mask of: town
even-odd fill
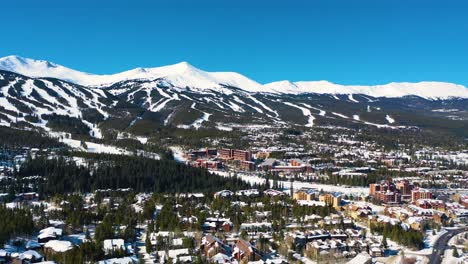
[[[2,38],[0,42],[0,264],[468,264],[468,1],[374,1],[293,0],[287,1],[139,0],[125,1],[1,0]]]
[[[132,187],[99,189],[87,192],[45,196],[48,179],[36,171],[34,161],[58,156],[47,149],[22,149],[14,153],[4,152],[5,157],[12,158],[1,167],[2,212],[3,218],[1,239],[0,260],[7,263],[36,263],[48,260],[63,263],[95,262],[104,263],[362,263],[392,263],[397,259],[406,263],[432,263],[434,257],[443,256],[446,248],[437,241],[447,236],[458,238],[446,252],[455,252],[447,257],[468,260],[467,246],[459,241],[467,241],[468,203],[466,159],[459,159],[464,153],[444,153],[426,148],[408,153],[403,149],[386,151],[377,144],[338,137],[325,144],[307,140],[305,145],[287,143],[284,147],[280,144],[274,149],[265,148],[262,139],[252,140],[250,149],[215,148],[210,146],[195,150],[185,150],[181,147],[172,147],[174,159],[195,169],[207,171],[211,176],[244,184],[211,186],[207,192],[177,191],[143,192],[139,184]],[[55,163],[49,166],[73,166],[77,163],[93,164],[86,155],[73,158],[72,164],[63,165]],[[259,133],[264,138],[276,139],[274,134]],[[168,185],[175,190],[184,188]]]

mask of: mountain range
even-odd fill
[[[150,81],[160,78],[164,78],[174,86],[207,89],[218,89],[224,86],[236,87],[249,92],[254,92],[280,94],[302,94],[307,93],[330,94],[362,94],[377,97],[399,97],[413,95],[429,99],[446,99],[452,97],[468,98],[468,90],[465,86],[445,82],[391,83],[383,85],[368,86],[360,85],[340,85],[325,81],[301,81],[297,82],[283,81],[261,84],[238,73],[232,72],[208,72],[198,69],[186,62],[166,66],[151,68],[138,68],[119,73],[108,75],[99,75],[77,71],[48,61],[25,58],[18,56],[7,56],[0,59],[0,70],[15,72],[30,77],[50,77],[69,81],[84,86],[104,86],[119,82],[138,79]]]
[[[371,126],[381,128],[399,129],[408,127],[446,129],[456,131],[465,137],[468,117],[468,89],[461,85],[439,82],[399,83],[371,86],[344,86],[325,81],[305,81],[297,82],[283,81],[261,84],[236,72],[208,72],[198,69],[186,62],[154,68],[139,68],[110,75],[99,75],[77,71],[48,61],[28,59],[17,56],[0,57],[0,125],[16,125],[57,130],[80,131],[99,138],[109,131],[128,132],[140,134],[155,131],[162,126],[186,129],[213,128],[227,131],[240,126],[299,126],[306,127],[335,125],[346,126]]]

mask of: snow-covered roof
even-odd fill
[[[211,258],[211,262],[219,264],[220,263],[226,263],[230,262],[231,258],[228,256],[224,254],[220,253],[219,253],[215,255]]]
[[[135,262],[132,258],[128,257],[123,257],[121,258],[115,258],[99,261],[98,264],[124,264],[135,263]]]
[[[103,248],[105,251],[109,251],[117,249],[123,249],[124,247],[124,240],[122,239],[105,239],[103,243]]]
[[[36,251],[34,250],[28,250],[20,254],[20,259],[26,259],[30,260],[35,259],[37,259],[35,260],[43,258],[41,257],[43,256]]]
[[[49,248],[56,252],[65,252],[72,249],[73,248],[73,244],[72,243],[68,241],[56,240],[50,240],[52,241],[48,241],[44,246],[44,248]]]
[[[39,239],[49,237],[54,237],[61,236],[63,232],[63,230],[59,228],[52,227],[48,227],[48,228],[43,229],[38,232],[40,233],[38,236]]]
[[[362,264],[371,263],[372,259],[370,255],[368,253],[364,252],[362,252],[346,263],[349,264]]]

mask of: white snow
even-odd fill
[[[228,126],[218,123],[216,126],[216,127],[218,130],[227,131],[232,131],[233,129],[232,127]]]
[[[393,118],[388,115],[386,115],[386,119],[388,123],[393,124],[395,121]]]
[[[127,80],[143,79],[148,80],[163,78],[173,86],[183,88],[188,87],[200,89],[214,89],[228,93],[233,93],[229,89],[225,89],[224,85],[239,88],[249,92],[254,92],[280,94],[297,94],[308,93],[329,94],[339,101],[338,94],[347,94],[350,101],[357,102],[352,95],[357,94],[362,94],[374,97],[400,97],[410,95],[414,95],[429,99],[446,99],[452,97],[468,98],[468,90],[465,86],[444,82],[424,82],[412,83],[404,82],[370,86],[358,85],[340,85],[325,81],[303,81],[297,82],[281,81],[264,84],[258,83],[238,73],[232,72],[209,72],[198,69],[186,62],[179,63],[171,65],[152,68],[139,68],[119,73],[108,75],[99,75],[82,72],[43,60],[37,60],[15,56],[0,57],[0,69],[14,72],[33,77],[53,77],[88,86],[99,86]]]
[[[262,102],[257,99],[253,96],[251,95],[247,95],[247,97],[264,108],[266,110],[270,112],[275,114],[277,118],[280,115],[274,110],[269,107]]]
[[[359,115],[353,115],[353,119],[357,121],[360,121],[360,119]]]
[[[182,62],[171,65],[152,68],[137,68],[127,71],[110,75],[99,75],[77,71],[57,64],[42,60],[37,60],[15,56],[0,57],[0,69],[15,72],[32,77],[53,77],[73,82],[78,84],[90,86],[98,86],[106,84],[110,84],[126,80],[140,79],[149,80],[153,80],[159,78],[164,78],[174,86],[183,88],[187,87],[193,87],[205,89],[220,88],[224,85],[242,88],[252,92],[262,92],[264,87],[260,84],[240,74],[233,72],[206,72],[198,69],[186,62]]]
[[[195,108],[196,103],[191,104],[191,108],[195,110],[203,113],[203,115],[202,117],[195,120],[192,124],[188,125],[178,125],[177,127],[179,128],[188,129],[192,127],[198,130],[201,126],[204,121],[208,121],[209,119],[209,118],[212,114],[205,112]]]
[[[319,111],[319,115],[321,116],[325,116],[326,115],[326,111],[323,110],[319,108],[317,108],[305,103],[302,103],[303,106],[304,104],[304,106],[309,108],[312,109]]]
[[[187,160],[184,156],[184,152],[181,148],[180,146],[173,146],[169,147],[172,151],[173,152],[174,160],[181,163],[185,163]]]
[[[56,252],[65,252],[72,249],[73,248],[73,244],[72,243],[68,241],[56,240],[52,240],[45,243],[44,248],[49,248]]]
[[[300,94],[307,93],[330,94],[339,100],[335,95],[338,94],[347,94],[349,99],[353,101],[349,96],[353,94],[362,94],[374,97],[400,97],[410,95],[414,95],[429,99],[446,99],[452,97],[468,98],[468,89],[464,86],[451,83],[441,82],[426,82],[410,83],[406,82],[396,83],[395,82],[387,84],[370,86],[358,85],[348,85],[348,86],[336,84],[326,81],[305,81],[292,83],[290,82],[280,81],[282,82],[275,82],[263,85],[266,87],[278,93]]]
[[[359,101],[358,101],[355,99],[354,99],[352,94],[349,94],[348,97],[349,100],[353,102],[359,103]]]
[[[237,112],[245,112],[243,108],[231,101],[228,101],[228,103],[224,103],[228,106],[233,110]]]
[[[174,99],[170,98],[163,101],[163,102],[158,104],[158,103],[151,108],[150,110],[154,112],[158,112],[164,108],[168,102],[172,101]]]
[[[331,185],[310,183],[309,182],[293,181],[293,189],[298,190],[302,188],[311,188],[319,190],[322,190],[326,192],[339,192],[343,194],[351,195],[359,195],[368,194],[368,188],[364,187],[352,187]],[[253,184],[257,183],[258,184],[264,184],[266,180],[264,178],[254,174],[237,173],[237,177],[248,183]],[[217,174],[224,177],[230,177],[234,175],[228,172],[222,171],[217,171],[213,170],[212,173]],[[291,184],[289,181],[278,181],[278,183],[281,183],[285,188],[289,188]],[[270,180],[270,185],[273,185],[273,180]]]
[[[343,118],[348,119],[346,118],[350,118],[347,116],[339,113],[333,112],[332,113],[333,115]]]
[[[299,106],[289,102],[284,102],[284,104],[297,108],[301,110],[304,116],[308,117],[308,124],[304,125],[307,127],[312,127],[314,124],[315,117],[311,114],[310,110],[304,107]]]

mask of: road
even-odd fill
[[[450,248],[447,244],[450,239],[454,236],[458,234],[463,232],[468,231],[468,227],[463,227],[463,228],[452,230],[447,230],[447,232],[440,236],[438,240],[434,243],[433,249],[433,253],[429,256],[429,263],[434,264],[440,264],[442,261],[443,256],[446,249]]]

